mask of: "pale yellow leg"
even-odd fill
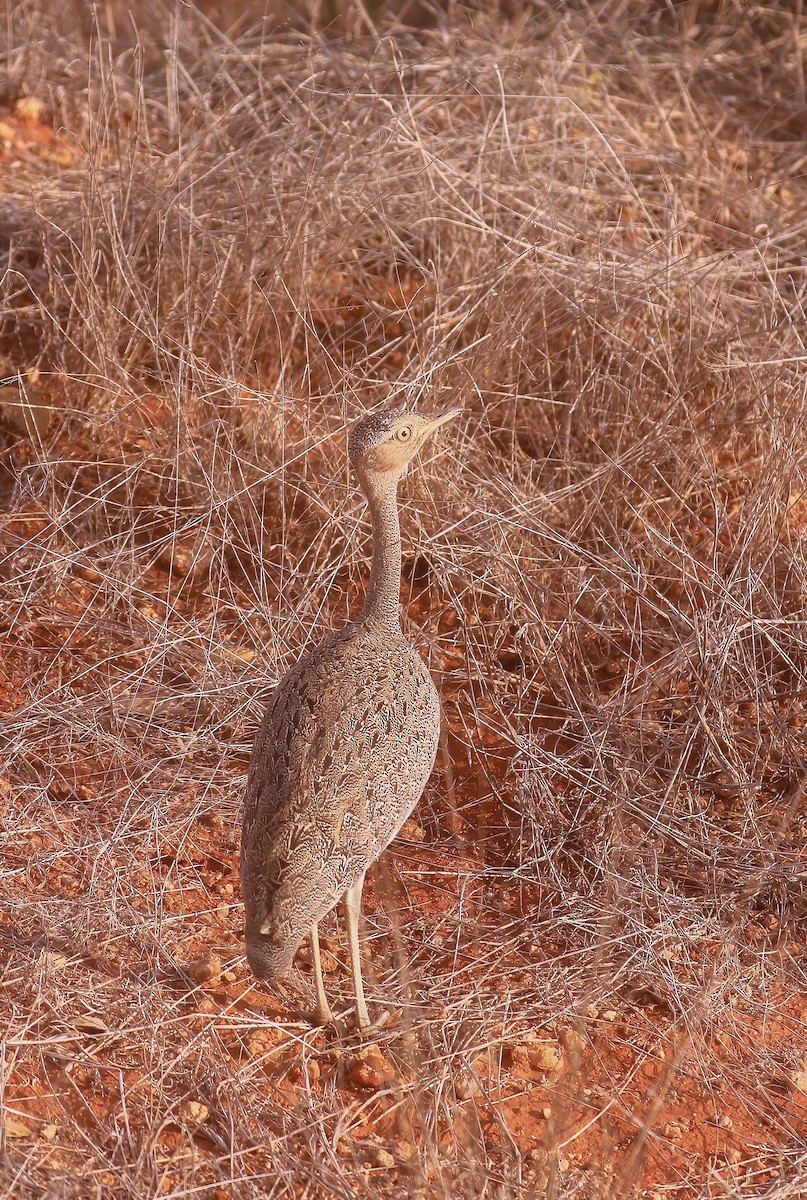
[[[361,965],[361,957],[359,937],[359,924],[364,874],[346,892],[344,898],[344,910],[348,936],[348,942],[358,1025],[360,1029],[368,1029],[370,1022],[364,992]]]
[[[316,1018],[318,1023],[323,1025],[332,1024],[334,1019],[325,992],[321,961],[318,927],[315,922],[310,929],[316,996]]]

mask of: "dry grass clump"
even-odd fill
[[[5,411],[2,623],[5,774],[2,782],[3,1194],[11,1196],[709,1196],[796,1198],[807,1190],[805,1025],[807,594],[804,365],[804,23],[787,9],[688,4],[677,26],[646,5],[537,6],[495,17],[453,11],[417,34],[376,14],[379,36],[343,38],[267,25],[248,9],[228,36],[190,7],[108,5],[95,30],[66,32],[61,6],[33,0],[9,16],[0,146],[6,163],[0,197],[2,374],[27,373]],[[353,610],[367,573],[364,508],[346,470],[346,428],[367,407],[406,395],[430,407],[463,400],[467,415],[404,486],[409,626],[441,682],[447,730],[433,787],[369,892],[367,927],[374,996],[403,1012],[364,1050],[311,1029],[287,998],[252,985],[241,956],[236,840],[244,771],[265,692],[310,642]],[[333,992],[343,978],[341,938],[327,942]]]

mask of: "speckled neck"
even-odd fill
[[[372,518],[373,542],[372,569],[367,593],[360,620],[366,624],[372,624],[400,632],[400,596],[402,553],[397,497],[397,479],[374,473],[360,474],[360,480],[368,500]]]

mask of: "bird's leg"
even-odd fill
[[[321,962],[318,926],[316,922],[312,924],[310,933],[311,939],[313,963],[316,994],[316,1018],[318,1023],[322,1025],[332,1024],[334,1019],[325,992]]]
[[[370,1023],[364,992],[361,965],[361,958],[359,936],[359,924],[364,874],[362,874],[357,881],[348,888],[344,897],[344,910],[347,929],[354,992],[356,1003],[358,1025],[360,1030],[368,1028]]]

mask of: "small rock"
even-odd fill
[[[270,1036],[263,1032],[258,1031],[250,1034],[247,1039],[247,1048],[250,1054],[256,1057],[263,1055],[273,1048],[273,1042]]]
[[[417,1168],[418,1162],[418,1153],[414,1145],[406,1141],[402,1141],[397,1144],[397,1160],[399,1163],[406,1164],[412,1168]]]
[[[728,1114],[720,1114],[717,1118],[716,1123],[719,1128],[729,1130],[733,1130],[733,1120]]]
[[[326,976],[336,971],[338,965],[336,957],[330,952],[324,948],[321,941],[320,948],[320,959],[323,972]],[[305,946],[297,953],[297,962],[309,968],[313,968],[313,953],[310,946]]]
[[[537,1191],[544,1193],[549,1182],[549,1155],[547,1151],[542,1149],[533,1149],[524,1154],[525,1177],[526,1181],[533,1185]]]
[[[306,1065],[309,1079],[312,1082],[316,1082],[320,1079],[321,1073],[321,1068],[319,1062],[314,1058],[308,1060]]]
[[[539,1148],[528,1151],[524,1157],[524,1161],[533,1177],[537,1176],[541,1183],[542,1189],[546,1185],[549,1171],[554,1168],[562,1172],[568,1171],[570,1165],[569,1160],[555,1152]]]
[[[187,963],[184,968],[188,975],[197,983],[204,983],[217,978],[221,975],[222,965],[219,955],[211,951],[205,956]]]
[[[386,1149],[379,1146],[372,1149],[371,1156],[372,1160],[375,1166],[388,1170],[393,1169],[397,1165],[395,1157]]]
[[[602,1015],[603,1020],[610,1022],[616,1021],[617,1016],[617,1012],[612,1009],[608,1009],[603,1012]]]
[[[32,95],[19,97],[16,101],[15,106],[15,113],[19,118],[27,121],[36,122],[40,122],[44,109],[44,103],[39,97]]]
[[[400,831],[400,835],[403,839],[411,842],[420,843],[424,841],[426,836],[424,829],[411,817],[404,823]]]
[[[527,1034],[524,1043],[509,1047],[507,1056],[512,1067],[518,1070],[524,1070],[535,1071],[547,1074],[554,1072],[560,1069],[562,1065],[562,1053],[556,1043],[544,1041],[536,1042]]]
[[[49,1123],[40,1128],[40,1137],[47,1141],[51,1141],[55,1138],[58,1131],[57,1124]]]
[[[807,1059],[805,1059],[804,1065],[799,1069],[794,1070],[790,1076],[790,1081],[794,1089],[807,1096]]]
[[[472,1075],[463,1075],[455,1080],[454,1089],[456,1097],[461,1101],[469,1100],[473,1096],[478,1093],[480,1089],[476,1078]]]
[[[348,1067],[348,1077],[352,1086],[359,1088],[377,1089],[390,1082],[396,1075],[393,1067],[376,1046],[362,1047],[351,1060]]]
[[[528,1048],[527,1052],[529,1063],[532,1069],[548,1073],[558,1071],[562,1064],[562,1055],[559,1047],[551,1042],[545,1042]]]
[[[587,1047],[587,1043],[586,1039],[577,1029],[571,1028],[567,1028],[559,1031],[559,1036],[561,1043],[568,1052],[572,1055],[581,1055]]]
[[[194,1124],[201,1124],[208,1120],[210,1114],[210,1110],[204,1103],[194,1100],[185,1100],[181,1107],[181,1111],[186,1120]]]

